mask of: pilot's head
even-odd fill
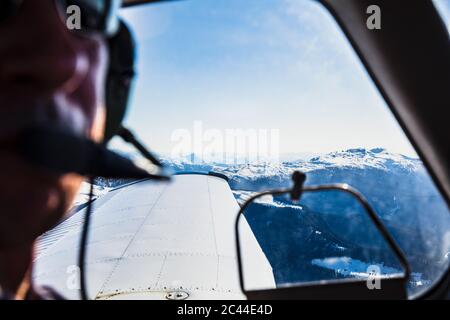
[[[69,174],[59,175],[31,166],[19,156],[17,148],[17,138],[21,130],[34,122],[44,121],[53,125],[69,128],[79,134],[97,141],[102,139],[105,121],[105,80],[108,62],[107,34],[113,27],[110,22],[98,23],[111,15],[105,14],[108,6],[119,1],[95,1],[25,0],[0,0],[0,7],[0,253],[16,252],[22,248],[30,248],[36,237],[53,225],[62,217],[73,201],[82,181],[82,177]],[[0,278],[3,270],[0,264]]]

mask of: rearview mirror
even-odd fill
[[[337,184],[313,186],[303,186],[307,176],[299,172],[294,172],[293,177],[294,186],[289,189],[273,190],[253,195],[243,204],[236,219],[235,228],[240,287],[248,299],[405,299],[407,282],[410,275],[410,268],[405,256],[369,203],[360,192],[346,184]],[[244,273],[247,254],[240,244],[239,226],[243,214],[249,224],[272,267],[277,288],[250,288],[244,279],[252,277]]]

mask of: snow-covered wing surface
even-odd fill
[[[187,293],[190,299],[239,299],[244,298],[239,288],[235,245],[234,221],[239,208],[226,181],[218,177],[203,175],[178,175],[171,184],[159,184],[152,182],[142,182],[112,191],[95,201],[88,247],[87,272],[89,297],[99,299],[164,299],[171,292]],[[51,286],[70,299],[78,299],[77,258],[83,211],[80,211],[40,239],[33,277],[38,284]],[[246,221],[240,225],[243,249],[246,253],[245,264],[246,284],[253,288],[271,288],[275,286],[272,269]]]

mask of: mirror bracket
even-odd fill
[[[293,201],[299,201],[301,197],[303,191],[304,185],[305,180],[306,182],[306,174],[302,172],[298,171],[294,171],[292,175],[292,179],[294,183],[292,190],[290,193],[292,202]]]

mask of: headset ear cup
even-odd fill
[[[106,81],[106,121],[104,141],[106,143],[117,134],[125,117],[132,85],[135,74],[135,43],[130,30],[124,22],[120,21],[119,29],[117,34],[109,40],[109,53],[110,57],[109,68]]]

